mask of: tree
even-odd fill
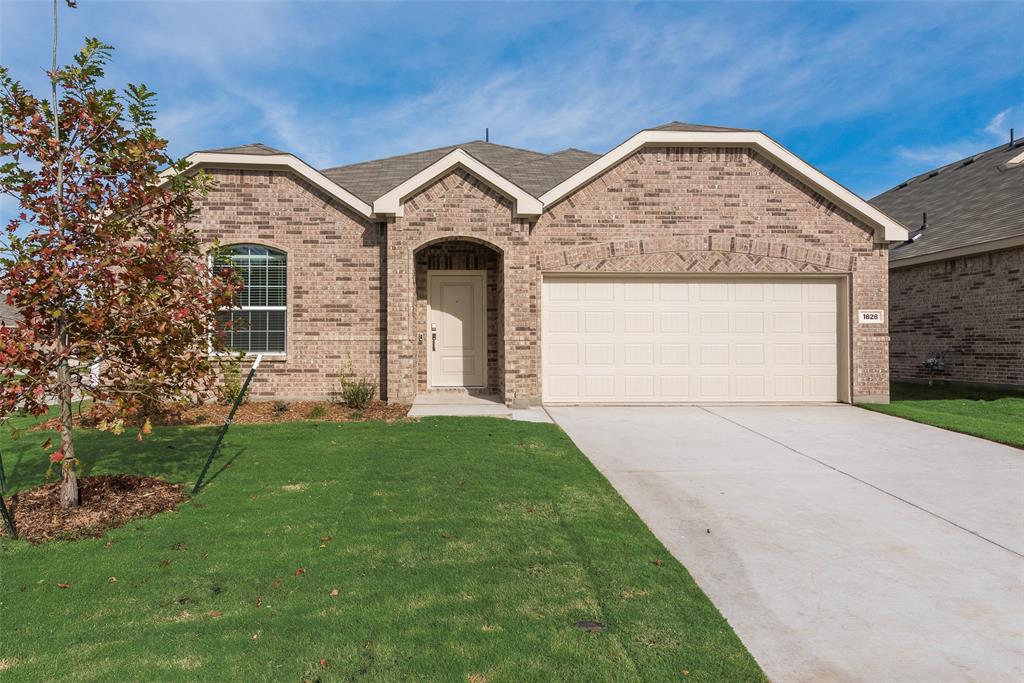
[[[49,100],[36,98],[0,66],[0,190],[17,201],[21,211],[6,224],[0,246],[0,291],[22,315],[17,327],[0,329],[0,421],[19,409],[43,415],[51,402],[58,403],[60,444],[43,444],[62,473],[61,502],[66,508],[79,505],[73,421],[74,400],[91,398],[110,408],[111,418],[99,426],[120,434],[128,415],[164,402],[193,400],[207,394],[216,382],[216,364],[209,353],[216,310],[229,305],[237,284],[231,271],[208,269],[201,242],[189,223],[195,214],[194,199],[209,190],[212,180],[205,174],[186,174],[184,161],[173,162],[155,131],[155,95],[145,85],[129,85],[121,92],[99,86],[113,48],[91,37],[69,66],[56,68],[56,2],[54,6],[54,53]],[[136,437],[150,430],[148,417],[145,422]],[[174,172],[160,177],[163,166]]]

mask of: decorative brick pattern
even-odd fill
[[[890,326],[892,333],[891,364],[893,378],[913,380],[941,379],[971,383],[1024,386],[1024,248],[1006,250],[895,269],[890,272]],[[942,369],[930,370],[923,365],[930,356],[942,360]]]
[[[206,201],[197,224],[209,240],[264,243],[289,253],[289,350],[286,360],[273,364],[256,386],[256,396],[320,396],[334,390],[337,370],[347,362],[359,373],[380,375],[383,395],[393,401],[408,401],[425,388],[426,355],[417,335],[426,332],[425,275],[429,268],[462,269],[473,263],[488,271],[488,383],[514,404],[537,403],[540,397],[540,286],[543,272],[752,273],[825,273],[850,279],[853,398],[885,399],[888,395],[888,327],[856,325],[857,308],[887,309],[888,285],[887,246],[874,244],[870,229],[750,150],[648,148],[638,152],[532,221],[514,218],[509,200],[462,170],[451,172],[404,203],[404,214],[381,226],[353,214],[309,186],[281,172],[215,171],[220,186]]]

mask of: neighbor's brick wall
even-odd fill
[[[288,257],[287,355],[282,359],[266,357],[254,381],[253,394],[254,399],[308,397],[325,398],[338,389],[338,370],[348,367],[381,383],[381,354],[384,331],[383,301],[381,295],[381,233],[378,225],[360,216],[288,172],[212,169],[217,188],[201,202],[196,226],[205,242],[220,241],[222,245],[245,243],[261,244],[284,251]]]
[[[1024,386],[1024,247],[894,269],[890,273],[890,325],[892,332],[891,364],[893,377],[897,379],[944,379],[956,381]],[[941,356],[946,363],[943,372],[927,371],[921,364],[931,355]]]

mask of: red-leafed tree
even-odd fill
[[[209,352],[216,310],[229,305],[236,285],[230,272],[211,272],[196,231],[189,227],[196,198],[211,186],[208,175],[182,173],[185,164],[172,162],[154,128],[154,94],[143,85],[130,85],[122,92],[100,86],[112,47],[90,38],[71,64],[57,69],[55,46],[49,99],[41,99],[28,92],[0,66],[0,190],[15,199],[20,208],[0,237],[0,295],[22,315],[16,327],[0,329],[0,421],[19,409],[42,415],[53,402],[59,406],[59,444],[43,444],[62,473],[61,501],[66,508],[78,506],[77,463],[73,427],[73,401],[90,397],[112,412],[100,426],[120,434],[127,415],[164,402],[192,400],[207,393],[216,382],[217,370]],[[160,177],[165,166],[176,172]]]

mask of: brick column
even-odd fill
[[[412,334],[414,296],[415,288],[413,255],[404,240],[393,238],[394,223],[389,231],[387,250],[387,368],[388,403],[411,403],[416,394],[415,361]]]

